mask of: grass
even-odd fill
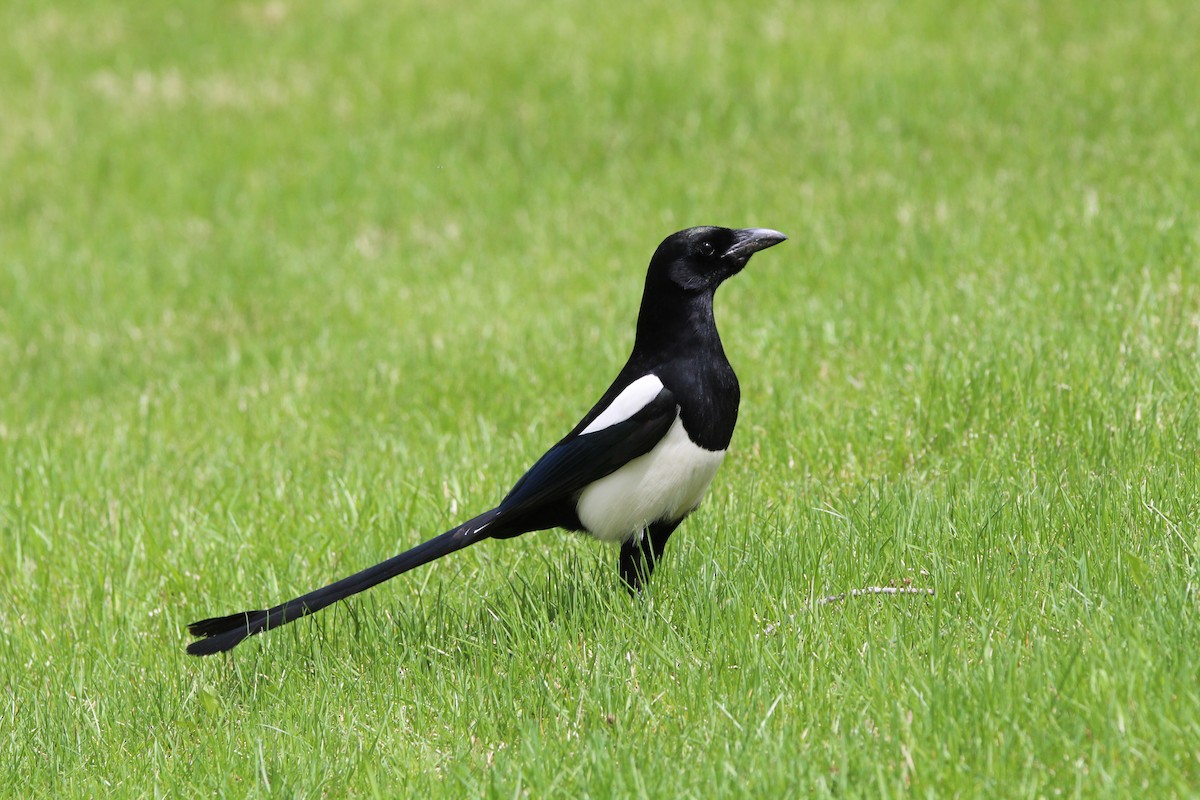
[[[0,793],[24,797],[272,795],[299,796],[1193,796],[1200,784],[1200,280],[1200,95],[1196,4],[885,3],[781,4],[398,3],[15,3],[0,8],[0,452]],[[620,592],[612,550],[556,532],[486,543],[214,660],[183,655],[187,621],[290,597],[399,551],[494,503],[528,464],[584,412],[627,355],[646,260],[667,232],[705,223],[778,227],[792,236],[719,292],[717,317],[744,390],[740,430],[705,506],[679,530],[643,603]],[[909,582],[937,596],[817,600],[856,587]]]

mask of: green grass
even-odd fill
[[[0,794],[25,797],[273,795],[502,797],[921,796],[1193,796],[1200,788],[1200,106],[1200,7],[1193,3],[682,3],[605,7],[587,3],[13,3],[0,7],[0,679]],[[587,409],[626,357],[647,258],[664,234],[694,224],[775,226],[793,236],[720,291],[717,318],[744,389],[740,430],[706,504],[679,530],[643,603],[620,591],[612,550],[558,532],[483,544],[213,660],[184,656],[187,621],[293,596],[397,552],[494,503],[529,463]],[[857,587],[909,582],[937,596],[818,600]]]

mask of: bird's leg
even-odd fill
[[[671,522],[658,522],[650,525],[643,531],[641,536],[633,536],[622,545],[619,562],[620,573],[631,593],[637,594],[653,572],[664,551],[667,541],[681,520]]]
[[[648,578],[653,569],[653,564],[649,551],[649,538],[647,530],[643,529],[640,533],[632,536],[622,544],[619,559],[619,568],[621,576],[630,592],[635,594],[639,592],[643,581]]]

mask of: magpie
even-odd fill
[[[230,650],[247,637],[291,622],[415,568],[488,538],[507,539],[529,532],[554,528],[586,532],[600,540],[620,544],[619,573],[634,594],[651,575],[673,531],[700,503],[729,446],[737,418],[740,396],[739,383],[722,347],[714,319],[714,292],[723,281],[741,271],[753,254],[788,238],[774,229],[695,227],[669,235],[658,247],[649,264],[632,353],[610,387],[579,423],[520,478],[498,506],[375,566],[271,608],[201,620],[187,626],[195,638],[186,651],[198,656]]]

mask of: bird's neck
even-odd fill
[[[697,294],[669,290],[665,292],[646,291],[639,316],[634,350],[624,370],[626,380],[652,371],[676,397],[680,407],[680,419],[689,439],[698,446],[713,452],[724,451],[729,445],[737,418],[740,393],[737,378],[723,350],[713,315],[713,291]]]
[[[673,286],[648,288],[643,297],[638,318],[634,354],[667,351],[680,355],[707,351],[724,356],[713,312],[713,291],[687,292]]]

